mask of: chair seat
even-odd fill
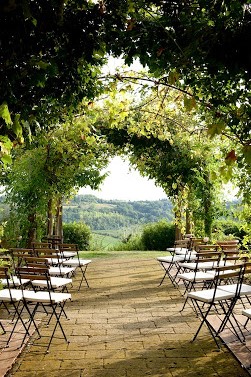
[[[157,257],[157,259],[159,262],[170,263],[182,261],[184,260],[184,257],[182,256],[174,255],[176,256],[171,256]]]
[[[4,290],[0,290],[0,301],[8,301],[6,302],[14,301],[18,301],[22,300],[22,292],[21,290],[11,289],[2,289]]]
[[[53,265],[58,265],[63,263],[66,259],[64,258],[46,258],[46,259],[48,263],[48,264]]]
[[[218,265],[217,262],[218,261],[211,261],[209,262],[198,262],[200,263],[192,262],[188,262],[180,263],[180,266],[186,269],[195,270],[195,269],[202,270],[211,270]]]
[[[71,299],[71,294],[67,293],[49,292],[44,291],[40,291],[36,292],[28,290],[23,290],[23,295],[24,299],[31,302],[51,303],[58,303],[66,301],[70,299]]]
[[[246,309],[242,311],[242,315],[247,316],[245,317],[251,318],[251,308],[247,308],[249,309]]]
[[[207,290],[203,290],[195,292],[192,292],[188,293],[188,297],[192,299],[193,299],[207,303],[218,302],[216,301],[227,300],[233,298],[235,295],[235,293],[228,292],[221,289],[217,289],[215,293],[215,289],[209,289]]]
[[[3,286],[7,286],[8,283],[10,287],[16,287],[22,285],[28,284],[30,280],[28,279],[21,279],[21,283],[20,280],[17,276],[12,276],[10,279],[9,278],[7,283],[7,279],[1,279],[1,282]]]
[[[166,251],[172,252],[176,252],[179,251],[183,253],[189,252],[188,251],[188,249],[186,248],[179,248],[175,247],[177,248],[173,247],[169,247],[171,248],[166,248]]]
[[[77,252],[71,251],[63,251],[61,254],[63,258],[72,258],[76,256],[77,254]]]
[[[190,250],[179,249],[175,251],[175,254],[180,255],[197,255],[197,252],[193,250],[192,251]]]
[[[59,267],[52,266],[49,268],[49,272],[50,276],[62,276],[60,277],[67,276],[73,274],[76,268],[72,267],[65,267],[67,266]]]
[[[66,260],[62,263],[64,265],[62,266],[67,266],[76,267],[81,265],[82,266],[88,265],[88,264],[92,262],[92,260],[83,259],[79,259],[75,258],[74,259]]]
[[[72,283],[72,279],[70,278],[64,278],[52,276],[50,279],[50,281],[51,287],[55,289]],[[45,280],[33,280],[32,283],[33,286],[40,287],[47,287],[48,285],[47,281]]]
[[[251,293],[251,285],[246,284],[242,284],[240,290],[240,296],[250,295]],[[235,293],[237,288],[237,285],[235,284],[228,284],[230,285],[221,286],[220,289],[227,292],[231,293]]]
[[[190,272],[182,273],[177,275],[178,278],[184,280],[191,282],[198,282],[208,280],[213,280],[215,276],[215,272],[213,270],[211,273],[200,271],[196,271],[198,272]]]

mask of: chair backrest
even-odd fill
[[[232,265],[216,267],[216,269],[215,267],[216,273],[214,279],[214,284],[215,288],[222,287],[222,283],[231,281],[232,283],[233,279],[236,282],[234,295],[236,299],[240,297],[240,292],[244,277],[245,269],[245,263],[237,263]]]
[[[77,251],[79,250],[78,245],[79,244],[73,244],[67,243],[69,244],[65,243],[60,243],[62,244],[58,244],[59,249],[61,252],[64,251]]]
[[[58,244],[63,242],[63,241],[62,237],[54,235],[50,235],[52,236],[47,236],[43,237],[41,241],[46,243],[50,243],[52,248],[58,248]]]
[[[6,288],[9,290],[9,294],[12,301],[12,294],[10,281],[11,279],[11,275],[10,270],[11,266],[10,265],[6,265],[4,266],[0,266],[0,280],[5,280],[5,288]]]
[[[16,267],[21,266],[23,263],[24,265],[24,259],[25,257],[34,255],[34,253],[33,249],[23,248],[13,248],[9,250],[11,256],[13,261],[13,265]]]
[[[212,267],[213,268],[217,267],[218,266],[221,259],[221,253],[216,251],[207,251],[199,253],[198,253],[194,262],[196,263],[195,271],[198,271],[196,270],[201,269],[201,264],[209,262],[213,262]]]
[[[22,280],[27,279],[31,281],[36,280],[46,280],[47,284],[47,291],[51,291],[50,277],[49,272],[49,268],[46,266],[41,267],[41,265],[35,265],[34,263],[34,265],[22,267],[17,267],[16,270],[16,274],[18,277],[20,281],[20,286],[23,292],[24,288],[24,287],[22,283]]]
[[[244,276],[249,275],[251,275],[251,263],[248,259],[248,261],[245,261],[244,264]]]
[[[191,238],[190,241],[190,247],[192,250],[196,250],[196,248],[197,246],[202,244],[206,244],[206,243],[203,238]]]
[[[220,250],[219,249],[219,246],[214,244],[200,244],[196,246],[195,249],[197,253],[204,252],[209,251],[207,252],[213,251],[211,252],[216,251]]]
[[[237,247],[238,243],[239,245],[239,240],[235,239],[231,240],[227,240],[219,241],[215,242],[223,249],[224,248],[233,247]]]
[[[50,249],[52,248],[52,244],[47,242],[33,242],[32,244],[32,248],[35,249]]]
[[[12,263],[12,258],[8,255],[1,255],[0,258],[1,265],[3,265],[4,262],[4,265],[11,265]]]
[[[61,256],[58,250],[54,249],[48,249],[42,248],[44,249],[34,249],[35,256],[39,258],[41,261],[46,259],[49,263],[50,260],[50,263],[48,264],[52,264],[58,266],[60,269],[61,270],[60,260]]]
[[[5,279],[7,276],[7,278],[10,277],[9,270],[10,266],[6,265],[7,266],[0,266],[0,279]]]
[[[49,264],[48,259],[42,256],[43,257],[35,257],[31,256],[33,257],[24,257],[26,266],[31,267],[43,268],[44,267],[48,268],[49,266]]]
[[[46,258],[59,258],[60,256],[58,251],[54,249],[46,248],[37,248],[39,249],[34,249],[34,256]]]

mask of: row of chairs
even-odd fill
[[[77,245],[69,244],[62,244],[57,249],[53,249],[50,244],[42,243],[37,243],[32,245],[31,249],[14,248],[8,251],[9,255],[4,256],[2,259],[4,265],[0,267],[0,280],[3,287],[0,291],[0,303],[7,311],[10,316],[12,308],[14,312],[12,315],[13,326],[6,343],[4,347],[8,347],[11,339],[17,327],[18,323],[22,324],[24,331],[23,337],[20,347],[23,345],[27,337],[31,335],[31,329],[33,328],[40,338],[40,333],[36,319],[42,308],[43,317],[46,313],[48,319],[47,326],[54,319],[54,325],[46,350],[48,352],[57,328],[61,329],[64,339],[68,342],[66,335],[61,322],[61,316],[63,315],[67,318],[65,310],[66,302],[71,300],[71,295],[68,291],[68,286],[72,283],[72,279],[78,266],[82,274],[78,290],[80,290],[83,280],[89,288],[89,285],[85,275],[87,267],[92,260],[85,260],[80,258]],[[4,334],[6,331],[3,322],[0,321],[0,327]]]
[[[190,266],[192,270],[198,271],[201,263],[206,262],[205,258],[217,258],[211,262],[207,260],[207,264],[204,264],[204,269],[210,270],[213,264],[214,267],[217,262],[224,265],[231,258],[235,258],[237,252],[239,256],[238,241],[225,241],[225,243],[219,242],[212,245],[204,242],[203,238],[199,239],[187,240],[179,240],[175,242],[174,247],[166,249],[171,254],[169,255],[156,258],[163,268],[165,272],[160,283],[161,286],[165,278],[169,277],[174,286],[178,286],[179,277],[177,280],[178,275],[183,268]]]
[[[78,292],[80,289],[84,280],[88,288],[89,284],[86,277],[86,271],[88,266],[92,261],[88,259],[84,259],[80,258],[79,252],[77,244],[58,244],[55,250],[50,243],[40,242],[35,242],[32,244],[32,248],[28,249],[20,248],[13,248],[8,251],[12,259],[14,267],[22,265],[25,259],[31,257],[37,257],[39,262],[39,257],[41,260],[41,262],[46,262],[51,266],[49,271],[51,276],[60,277],[69,277],[74,275],[77,268],[81,273],[81,277],[80,282],[78,288]]]
[[[250,301],[251,291],[251,285],[245,283],[245,277],[251,273],[251,263],[243,260],[242,262],[227,266],[216,267],[216,272],[211,286],[206,289],[197,290],[188,293],[188,300],[190,300],[195,310],[196,314],[199,314],[201,318],[201,322],[192,340],[194,341],[197,337],[204,323],[208,328],[218,348],[220,349],[220,345],[218,339],[223,331],[227,328],[231,331],[240,342],[245,343],[247,335],[249,335],[247,328],[248,321],[251,317]],[[235,314],[235,308],[238,302],[242,307],[242,315],[247,318],[246,322],[242,326]],[[216,329],[214,324],[210,321],[210,315],[217,315],[220,320],[220,325]]]
[[[196,313],[201,316],[202,321],[193,339],[194,341],[198,335],[203,324],[207,325],[218,347],[219,345],[217,338],[226,326],[230,324],[230,328],[241,341],[245,341],[245,336],[234,314],[234,309],[237,302],[241,302],[243,306],[242,314],[249,319],[251,316],[251,309],[245,307],[245,302],[250,306],[251,285],[244,283],[246,274],[251,273],[251,265],[247,253],[239,250],[237,240],[218,242],[215,245],[203,244],[203,239],[192,247],[186,247],[185,239],[176,243],[171,251],[171,255],[157,258],[164,270],[164,275],[160,283],[162,284],[167,275],[173,284],[177,287],[183,286],[185,299],[182,309],[183,311],[188,301]],[[217,332],[208,319],[209,314],[211,314],[218,305],[223,313],[223,318],[220,326]],[[242,300],[245,296],[246,301]],[[246,328],[247,320],[244,327]]]

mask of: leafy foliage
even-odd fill
[[[90,245],[91,233],[90,229],[86,224],[80,223],[70,223],[68,224],[64,224],[63,228],[64,232],[64,242],[67,243],[74,243],[78,244],[79,249],[82,250],[88,250],[90,249]]]
[[[75,121],[75,123],[67,124],[61,126],[47,134],[42,133],[38,139],[27,148],[20,147],[15,149],[15,158],[11,167],[9,167],[5,174],[5,188],[7,201],[11,204],[11,210],[19,216],[19,220],[22,224],[21,234],[24,240],[29,243],[30,238],[39,237],[41,232],[47,235],[46,226],[48,203],[52,203],[51,209],[56,213],[57,204],[58,200],[62,198],[67,199],[74,193],[76,188],[88,185],[95,189],[106,176],[99,171],[107,165],[108,157],[108,147],[103,141],[101,137],[96,139],[90,133],[90,129],[83,123],[79,121]]]
[[[129,156],[131,163],[139,170],[141,174],[155,180],[156,184],[162,187],[173,202],[177,225],[182,229],[185,216],[188,209],[192,212],[196,211],[204,221],[204,229],[202,233],[210,237],[214,212],[214,205],[219,195],[219,191],[224,180],[228,179],[226,171],[223,175],[223,169],[227,165],[227,172],[233,169],[231,156],[229,153],[226,165],[226,151],[232,146],[228,139],[219,136],[213,140],[208,139],[207,130],[207,124],[193,108],[188,114],[182,107],[183,94],[177,97],[174,91],[159,83],[157,93],[155,87],[147,89],[147,93],[141,92],[142,96],[136,103],[127,104],[127,113],[122,121],[118,119],[116,127],[112,124],[103,131],[107,133],[108,140],[117,146],[118,151],[122,151]],[[108,100],[107,106],[109,113],[112,106]],[[191,230],[185,232],[191,233]]]
[[[141,238],[142,242],[144,246],[144,250],[166,250],[167,247],[169,247],[173,246],[175,238],[175,231],[174,224],[169,223],[163,220],[161,221],[160,221],[155,224],[150,224],[144,227]]]

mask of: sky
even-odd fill
[[[90,194],[102,199],[109,200],[115,200],[136,201],[147,200],[151,201],[163,199],[167,199],[167,197],[163,190],[155,185],[154,181],[141,176],[138,171],[130,168],[128,162],[121,159],[121,157],[114,157],[106,170],[109,172],[109,176],[105,180],[98,190],[92,190],[89,188],[84,188],[80,189],[79,194],[88,195]]]
[[[139,174],[139,172],[129,167],[129,163],[118,156],[113,158],[106,171],[109,171],[109,175],[99,189],[94,191],[89,188],[80,189],[79,194],[90,194],[102,199],[108,200],[113,199],[129,201],[142,201],[148,200],[150,201],[163,199],[167,199],[167,196],[161,188],[156,186],[153,180],[149,180]],[[117,59],[110,57],[104,73],[109,73],[114,74],[117,67],[121,67],[123,63],[123,59]],[[137,59],[130,67],[130,69],[135,70],[139,69],[140,65]]]

